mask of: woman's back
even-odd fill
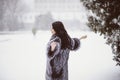
[[[77,38],[71,39],[71,48],[69,49],[70,48],[61,49],[61,39],[58,37],[54,35],[53,37],[52,35],[52,37],[47,46],[48,46],[47,53],[47,67],[46,74],[47,72],[46,76],[46,80],[68,80],[68,64],[69,54],[70,50],[77,50],[75,49],[79,48],[80,42]],[[53,42],[57,43],[56,44],[55,50],[53,52],[49,51],[51,50],[50,44]],[[78,40],[78,42],[74,41],[77,40]],[[75,45],[76,43],[77,45],[78,46]]]

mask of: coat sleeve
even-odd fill
[[[80,48],[80,44],[81,44],[79,39],[77,38],[71,38],[70,45],[69,49],[72,50],[78,50]]]
[[[51,51],[51,47],[49,43],[49,46],[48,44],[47,55],[49,59],[53,59],[58,53],[59,55],[60,49],[61,47],[59,42],[56,42],[56,46],[54,50],[55,51]]]

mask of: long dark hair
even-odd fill
[[[52,23],[52,27],[56,33],[55,35],[59,37],[61,40],[61,47],[62,49],[69,48],[70,42],[70,38],[67,32],[64,27],[63,23],[59,21],[54,22]]]

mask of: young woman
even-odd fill
[[[70,50],[77,50],[80,46],[80,40],[83,39],[84,39],[88,36],[82,36],[82,37],[78,39],[79,38],[70,38],[70,37],[64,27],[63,23],[59,21],[55,21],[57,22],[52,23],[52,27],[51,32],[52,32],[52,36],[49,42],[48,41],[47,50],[47,59],[46,74],[46,80],[68,80],[68,62],[69,54]]]

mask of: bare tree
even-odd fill
[[[0,30],[10,30],[11,31],[19,29],[22,24],[18,19],[18,16],[22,15],[27,9],[27,7],[24,3],[23,0],[0,0],[0,5],[1,3],[0,8],[1,11],[0,14],[1,12],[0,16],[1,20],[0,18],[1,21]]]
[[[50,26],[50,25],[54,20],[52,17],[51,13],[49,11],[48,13],[43,15],[39,15],[37,16],[35,21],[35,25],[37,29],[46,30],[48,30]]]

